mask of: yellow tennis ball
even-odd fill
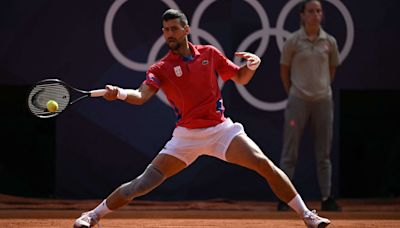
[[[57,102],[53,100],[49,100],[47,103],[47,108],[49,112],[56,112],[58,109],[58,104]]]

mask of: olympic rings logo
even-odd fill
[[[284,29],[284,24],[287,17],[290,12],[301,0],[291,0],[286,3],[279,15],[275,29],[270,26],[267,13],[264,10],[262,5],[256,0],[243,0],[255,10],[261,22],[262,28],[254,32],[245,38],[240,44],[236,51],[244,51],[253,43],[257,40],[261,40],[255,52],[260,57],[264,55],[267,49],[270,37],[275,35],[279,49],[282,50],[284,43],[284,39],[288,38],[291,33]],[[161,49],[165,42],[163,36],[157,39],[150,51],[146,63],[142,63],[131,60],[122,54],[118,49],[113,39],[112,28],[114,18],[117,12],[127,0],[115,0],[108,12],[105,21],[104,30],[106,43],[111,53],[117,61],[126,67],[132,70],[146,72],[148,67],[157,61],[157,54]],[[199,27],[200,20],[204,12],[215,0],[203,0],[196,9],[191,20],[191,38],[194,43],[200,43],[200,37],[223,52],[222,46],[213,35]],[[350,14],[345,5],[340,0],[326,0],[338,9],[345,21],[346,25],[346,38],[345,43],[340,53],[340,59],[342,63],[349,53],[352,47],[354,39],[354,25]],[[264,111],[278,111],[285,108],[287,101],[286,99],[276,102],[269,102],[261,100],[255,97],[243,86],[235,84],[240,95],[252,106]],[[170,8],[179,9],[179,6],[172,0],[160,0]],[[168,102],[161,90],[156,94],[166,105]],[[221,89],[225,83],[219,78],[218,82]],[[240,59],[235,57],[233,62],[240,65]]]

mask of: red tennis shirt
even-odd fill
[[[176,125],[188,128],[203,128],[217,125],[225,120],[223,101],[219,87],[218,88],[217,73],[225,81],[236,75],[240,67],[235,64],[227,58],[218,50],[214,47],[210,45],[195,45],[188,43],[193,56],[185,59],[171,51],[159,61],[151,66],[146,74],[146,79],[144,83],[157,89],[162,89],[175,112],[177,117],[177,121]]]

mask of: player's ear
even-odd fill
[[[189,25],[185,25],[184,28],[185,33],[187,36],[190,32],[190,26]]]

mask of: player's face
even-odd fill
[[[174,51],[174,50],[178,50],[186,41],[186,37],[189,33],[189,26],[182,26],[179,19],[172,19],[167,21],[163,21],[163,25],[162,32],[163,30],[163,35],[169,48]]]
[[[322,8],[322,7],[319,1],[309,1],[305,6],[304,12],[300,14],[303,22],[305,26],[319,26],[322,20],[323,13]]]

